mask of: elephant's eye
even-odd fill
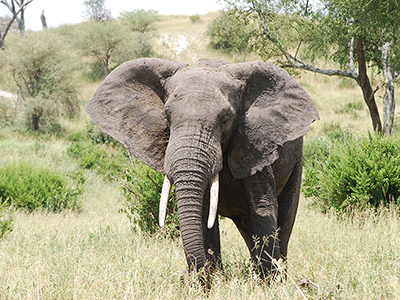
[[[228,112],[226,113],[222,116],[221,123],[223,127],[227,126],[231,119],[231,116]]]
[[[165,105],[164,109],[164,113],[168,123],[168,126],[171,122],[171,117],[170,110],[168,105]]]

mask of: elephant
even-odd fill
[[[86,108],[92,119],[105,132],[120,142],[135,156],[149,166],[165,175],[160,202],[160,226],[164,225],[166,207],[171,185],[175,184],[180,230],[189,272],[203,274],[201,278],[209,278],[211,273],[222,268],[218,214],[233,221],[246,243],[256,270],[262,278],[271,276],[275,267],[274,261],[286,260],[289,241],[298,207],[302,169],[303,136],[307,133],[310,124],[320,117],[309,95],[287,72],[272,63],[264,62],[248,62],[231,64],[225,61],[202,59],[190,67],[184,63],[155,58],[140,58],[122,64],[110,73],[98,88]]]

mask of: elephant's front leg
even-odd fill
[[[208,269],[210,273],[217,270],[222,270],[221,253],[220,238],[218,217],[216,218],[214,226],[209,230],[207,225],[208,221],[209,212],[210,196],[210,191],[206,190],[203,203],[203,209],[202,216],[203,214],[202,223],[204,243],[204,247],[207,259]]]
[[[257,174],[244,180],[245,195],[248,206],[246,217],[240,229],[249,249],[255,266],[261,277],[265,278],[271,275],[275,268],[273,260],[279,260],[280,256],[280,250],[278,236],[278,203],[276,195],[275,181],[271,167],[266,167],[263,171],[255,173]]]

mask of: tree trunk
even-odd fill
[[[24,34],[25,32],[25,27],[24,10],[26,9],[21,9],[20,16],[19,20],[18,18],[18,23],[19,29],[21,34]]]
[[[387,42],[381,49],[382,53],[382,64],[383,74],[385,82],[385,92],[383,102],[383,120],[384,122],[383,133],[388,136],[392,134],[393,125],[395,109],[394,88],[394,82],[396,77],[396,73],[390,61],[390,51],[391,43]]]
[[[31,118],[32,118],[31,128],[35,131],[38,131],[39,130],[39,126],[40,116],[37,114],[32,114]]]
[[[356,49],[358,66],[358,74],[357,81],[362,90],[363,94],[364,100],[368,107],[374,131],[382,132],[382,125],[377,106],[375,100],[374,96],[375,92],[372,88],[369,78],[367,74],[367,69],[365,56],[365,52],[363,40],[360,36],[359,38],[358,36]]]
[[[48,28],[46,18],[44,14],[44,10],[43,10],[41,15],[40,16],[41,21],[43,30]]]

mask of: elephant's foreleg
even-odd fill
[[[248,205],[248,210],[246,220],[247,224],[243,224],[241,231],[244,236],[252,256],[253,261],[257,269],[260,273],[261,277],[268,277],[275,268],[273,263],[273,259],[278,260],[280,257],[280,250],[278,236],[278,204],[275,192],[275,181],[271,167],[267,167],[262,171],[257,173],[252,177],[245,179],[245,186]]]
[[[209,195],[210,195],[209,191],[206,191],[203,204],[203,218],[202,222],[204,242],[204,247],[207,259],[207,263],[209,264],[208,268],[210,272],[217,270],[222,270],[221,253],[220,239],[219,226],[218,218],[217,217],[214,226],[210,229],[208,229],[207,222],[208,224],[209,206]]]
[[[298,206],[300,193],[300,187],[302,171],[302,161],[300,160],[293,169],[291,174],[282,191],[278,197],[278,203],[279,207],[278,214],[278,225],[280,229],[279,231],[280,249],[283,259],[286,259],[287,255],[289,239],[291,234],[292,230],[294,224]]]

